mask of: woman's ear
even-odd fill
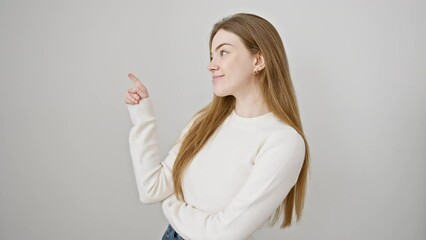
[[[263,55],[262,56],[261,52],[257,52],[259,53],[256,53],[255,58],[255,71],[259,72],[259,71],[263,70],[264,66],[265,68],[265,63]]]

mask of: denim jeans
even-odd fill
[[[184,238],[179,235],[172,227],[170,224],[169,224],[162,238],[162,240],[184,240]]]

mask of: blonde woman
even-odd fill
[[[213,26],[210,38],[210,62],[207,69],[211,72],[214,95],[212,101],[196,113],[182,131],[179,139],[163,161],[160,160],[156,132],[156,120],[147,89],[135,75],[128,74],[135,86],[128,90],[125,98],[133,125],[129,135],[130,150],[135,173],[140,200],[144,203],[161,202],[164,215],[170,223],[162,239],[225,240],[254,239],[252,235],[260,227],[273,226],[279,221],[281,229],[291,225],[294,211],[298,221],[301,216],[304,202],[309,162],[309,149],[303,130],[285,51],[281,38],[272,24],[263,18],[252,14],[241,13],[224,18]]]

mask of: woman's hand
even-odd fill
[[[149,96],[148,92],[146,88],[141,82],[138,78],[131,73],[129,73],[128,76],[134,84],[134,86],[133,88],[129,88],[125,97],[125,103],[133,105],[134,104],[138,104],[141,99],[148,98]]]

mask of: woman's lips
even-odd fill
[[[215,81],[219,78],[223,77],[225,75],[213,75],[212,77],[212,81]]]

